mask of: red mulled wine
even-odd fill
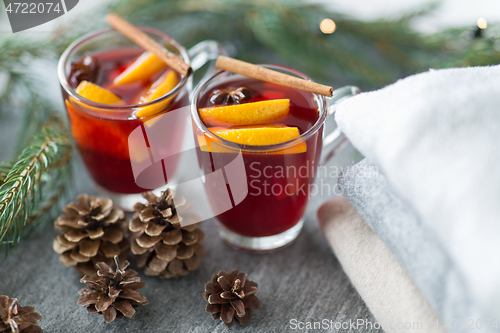
[[[229,192],[234,207],[217,216],[218,220],[229,230],[240,235],[251,237],[259,237],[276,235],[284,232],[295,226],[303,217],[309,197],[310,185],[314,180],[314,175],[321,151],[322,127],[305,141],[306,149],[286,149],[274,151],[248,151],[242,144],[242,153],[246,175],[248,193],[242,201],[235,205],[235,191],[245,191],[245,189],[232,187],[227,175],[225,185],[206,177],[205,188],[214,211],[224,211],[223,193]],[[218,103],[227,104],[235,101],[230,99],[235,96],[239,103],[250,103],[270,100],[289,99],[289,112],[285,119],[279,119],[280,127],[297,127],[301,135],[310,129],[319,118],[319,111],[313,94],[308,92],[248,78],[234,78],[234,77],[210,86],[198,97],[198,109],[214,107]],[[199,148],[197,152],[202,172],[207,175],[230,164],[238,154],[225,151],[210,150]],[[242,91],[251,91],[246,95],[238,93]],[[209,131],[214,128],[205,123]],[[221,91],[226,91],[225,95],[219,96]]]
[[[157,179],[150,183],[150,188],[145,188],[138,186],[132,170],[130,152],[129,135],[136,129],[141,126],[145,132],[145,122],[164,112],[188,105],[188,97],[186,93],[180,93],[168,104],[160,107],[155,114],[140,118],[135,116],[137,109],[131,108],[117,111],[103,108],[91,107],[69,96],[63,89],[64,97],[72,133],[82,157],[84,163],[97,184],[109,191],[119,193],[140,193],[146,190],[163,186],[168,179]],[[122,105],[132,105],[140,103],[152,88],[170,69],[165,67],[149,76],[133,82],[121,84],[116,84],[116,78],[121,75],[138,60],[144,51],[137,48],[120,48],[85,55],[77,64],[87,62],[87,67],[91,67],[93,72],[80,75],[92,81],[92,83],[110,92],[120,98]],[[162,129],[163,141],[167,150],[171,147],[175,152],[182,144],[185,118],[174,119]],[[167,161],[162,162],[166,174],[172,175],[177,167],[178,155],[175,155]],[[69,75],[68,80],[75,90],[80,82],[75,76],[74,69]],[[147,150],[136,155],[149,158]],[[150,168],[159,167],[153,163]],[[142,174],[147,175],[147,168]],[[176,81],[181,80],[177,75]]]

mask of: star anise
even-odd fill
[[[245,87],[241,87],[234,89],[230,90],[226,89],[217,89],[212,92],[210,96],[210,103],[214,105],[228,105],[241,104],[249,100],[256,94],[255,90]]]
[[[71,63],[71,69],[69,77],[70,84],[74,87],[77,87],[81,81],[85,81],[94,82],[97,76],[97,72],[98,66],[97,61],[91,55],[85,55],[79,60]]]

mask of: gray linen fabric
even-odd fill
[[[340,188],[343,194],[353,205],[371,228],[384,242],[406,269],[428,300],[444,321],[453,324],[452,319],[485,318],[474,312],[477,307],[473,304],[467,288],[458,270],[440,244],[439,240],[427,226],[421,223],[417,215],[411,205],[401,199],[391,187],[386,178],[375,165],[365,159],[357,164],[343,170],[338,182]],[[460,331],[457,324],[456,332]]]

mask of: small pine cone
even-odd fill
[[[111,266],[114,264],[113,257],[118,255],[121,260],[125,260],[130,247],[129,241],[125,237],[127,230],[127,224],[124,213],[120,208],[114,206],[111,199],[100,198],[82,194],[77,197],[77,203],[71,203],[62,209],[65,213],[55,221],[55,228],[64,233],[57,236],[53,243],[53,248],[60,256],[59,261],[66,266],[75,266],[76,271],[81,275],[90,275],[95,274],[95,265],[99,262],[104,262]]]
[[[229,274],[224,271],[220,271],[212,276],[212,280],[205,285],[205,291],[202,296],[209,302],[206,307],[206,311],[212,315],[213,319],[220,319],[227,327],[231,327],[235,322],[239,322],[243,326],[248,326],[251,320],[252,310],[259,310],[261,306],[260,300],[254,295],[258,290],[258,284],[252,281],[246,279],[247,274],[238,270],[234,270]]]
[[[116,319],[122,319],[123,317],[132,318],[135,316],[137,307],[148,304],[147,299],[136,291],[146,285],[139,277],[136,277],[137,272],[133,270],[125,271],[129,265],[129,261],[124,261],[121,265],[117,256],[115,258],[116,272],[104,262],[97,263],[97,274],[90,276],[85,275],[79,282],[87,284],[88,288],[84,288],[79,291],[80,298],[76,304],[80,306],[87,306],[87,313],[98,313],[102,315],[106,323],[110,323]]]
[[[10,298],[5,295],[0,295],[0,333],[39,333],[44,331],[37,325],[41,318],[39,314],[35,312],[34,307],[30,306],[26,306],[22,307],[16,298]]]
[[[180,221],[185,220],[197,221],[198,217],[195,213],[184,212],[191,207],[184,197],[175,198],[175,206],[174,201],[175,192],[168,188],[159,198],[151,192],[146,192],[142,195],[147,199],[148,204],[137,203],[134,207],[135,214],[129,223],[129,230],[131,234],[131,252],[136,255],[138,267],[144,267],[144,274],[151,276],[158,276],[162,278],[170,278],[184,276],[197,269],[200,263],[200,256],[204,254],[204,249],[200,242],[204,237],[204,233],[194,223],[181,228]],[[184,213],[181,218],[180,213]]]

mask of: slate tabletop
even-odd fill
[[[311,198],[303,231],[292,245],[275,252],[266,254],[248,253],[229,247],[219,239],[213,220],[203,221],[200,227],[206,234],[203,244],[206,249],[200,268],[186,277],[164,280],[139,274],[147,284],[140,292],[149,299],[149,305],[139,308],[134,319],[119,320],[106,325],[100,315],[87,315],[85,308],[77,306],[78,292],[83,286],[73,268],[66,268],[58,262],[58,255],[52,250],[52,242],[57,233],[51,223],[36,231],[19,244],[17,251],[11,251],[6,259],[0,257],[0,293],[18,298],[22,305],[31,305],[43,316],[40,325],[47,333],[121,332],[220,332],[235,331],[258,332],[382,332],[367,325],[354,329],[347,325],[359,319],[374,324],[376,320],[351,284],[319,229],[315,211],[324,202],[335,195],[336,178],[322,176],[316,181],[318,185],[330,184],[331,190]],[[228,330],[221,321],[215,321],[204,309],[207,302],[201,297],[205,283],[210,281],[212,274],[222,270],[230,271],[237,268],[248,273],[248,277],[259,284],[258,296],[262,303],[262,310],[254,312],[251,325],[246,328],[236,325]],[[0,115],[0,160],[10,159],[20,123],[20,116],[14,112],[5,112]],[[75,200],[78,193],[94,193],[93,185],[78,156],[74,159],[75,187],[73,195],[69,200]],[[353,164],[361,157],[349,146],[331,159],[327,167],[333,171]]]

